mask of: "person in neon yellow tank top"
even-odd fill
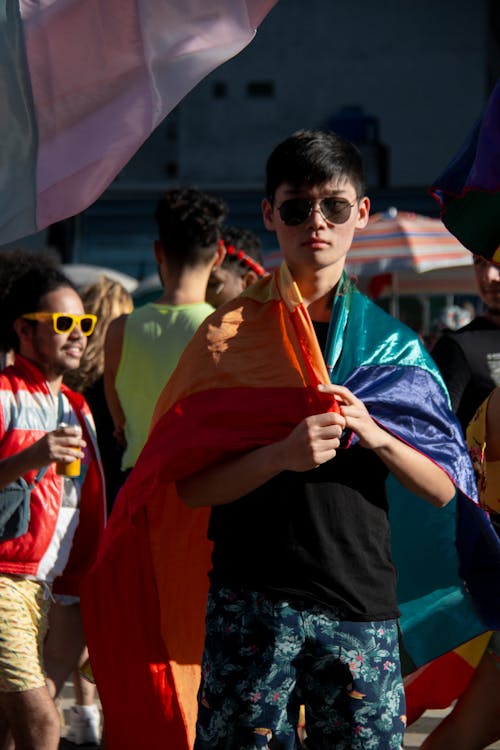
[[[204,301],[210,271],[222,262],[225,250],[221,242],[221,226],[227,210],[223,202],[196,189],[187,187],[167,191],[158,202],[155,215],[159,237],[154,243],[154,251],[163,288],[160,298],[116,319],[109,327],[105,345],[105,368],[104,377],[106,397],[113,419],[117,438],[126,446],[122,462],[122,471],[132,468],[147,438],[151,419],[156,402],[186,345],[202,321],[213,311],[213,307]]]

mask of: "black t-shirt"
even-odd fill
[[[496,385],[500,385],[500,328],[485,318],[480,316],[464,327],[456,331],[444,334],[437,342],[431,352],[449,391],[453,409],[461,424],[464,432],[477,409],[488,396]]]
[[[386,467],[372,451],[356,445],[338,451],[334,459],[309,472],[283,472],[238,501],[212,508],[208,536],[214,543],[211,580],[220,584],[257,590],[280,599],[324,604],[340,619],[367,621],[395,618],[399,615],[396,598],[396,575],[390,552],[390,536],[385,489]],[[321,344],[325,341],[327,324],[314,324]]]

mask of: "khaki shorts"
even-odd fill
[[[47,595],[46,588],[40,583],[23,577],[0,574],[0,692],[18,692],[43,687],[46,683],[43,667],[43,645],[48,627],[48,616],[50,605],[50,599]]]

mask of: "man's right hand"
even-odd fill
[[[328,412],[307,417],[294,428],[287,438],[281,441],[280,447],[282,451],[283,470],[302,472],[310,470],[334,458],[340,445],[340,438],[345,427],[345,418],[337,412]]]

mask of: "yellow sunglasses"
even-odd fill
[[[53,329],[55,333],[62,334],[70,334],[77,324],[84,336],[90,336],[94,330],[98,319],[96,315],[90,314],[77,315],[68,313],[48,312],[35,312],[22,315],[22,318],[29,320],[44,321],[52,321]]]

